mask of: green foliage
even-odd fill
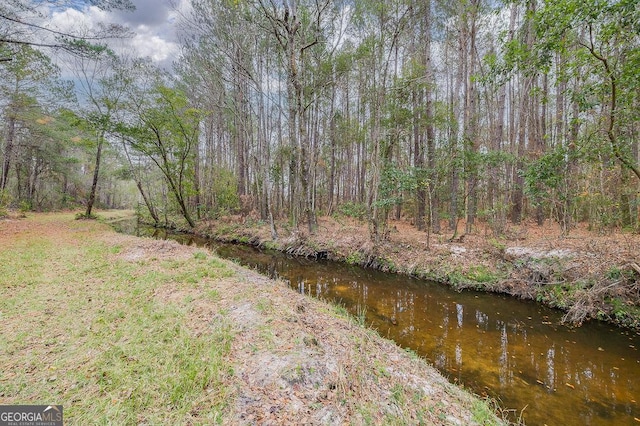
[[[357,324],[363,327],[366,326],[366,322],[367,306],[362,304],[358,304],[356,308],[356,315],[355,317]]]
[[[454,288],[460,289],[469,288],[485,289],[490,288],[491,284],[495,283],[501,279],[501,274],[493,271],[482,265],[471,266],[467,271],[457,269],[450,271],[443,277],[435,276],[427,278],[439,281],[445,280]]]
[[[532,50],[545,59],[547,63],[551,63],[554,54],[559,53],[569,58],[565,65],[567,77],[575,77],[582,81],[573,94],[573,100],[578,103],[581,111],[592,111],[597,108],[612,108],[610,117],[613,133],[607,131],[611,147],[618,160],[628,168],[632,162],[630,138],[616,138],[616,133],[625,134],[625,125],[639,118],[638,109],[634,107],[640,85],[640,80],[637,76],[637,68],[640,50],[637,40],[638,20],[637,3],[633,1],[608,2],[599,1],[562,0],[564,1],[546,2],[533,17],[538,40]]]
[[[473,281],[480,283],[490,283],[495,282],[500,277],[491,271],[487,267],[480,265],[469,268],[467,275],[467,278]]]
[[[228,223],[230,224],[221,224],[217,226],[214,232],[214,235],[219,238],[230,239],[238,239],[237,232],[241,226],[238,224]]]
[[[269,240],[270,241],[265,241],[262,243],[262,247],[267,250],[278,250],[279,246],[276,242]]]
[[[107,53],[113,53],[106,44],[97,43],[91,42],[85,39],[80,39],[69,37],[61,37],[61,40],[64,44],[66,50],[74,53],[81,56],[92,57],[97,57],[100,55]]]
[[[571,284],[548,284],[537,288],[536,301],[544,303],[549,306],[564,309],[568,308],[576,301],[576,294],[587,286],[587,283],[579,282]]]
[[[10,194],[6,191],[0,191],[0,213],[4,212],[4,213],[0,215],[5,215],[8,213],[7,212],[6,208],[11,204],[12,198]]]
[[[94,214],[90,214],[88,217],[85,213],[78,213],[75,215],[75,219],[78,220],[97,220],[98,218],[99,217]]]
[[[185,92],[171,86],[156,73],[151,72],[151,77],[155,79],[155,83],[151,88],[141,87],[136,88],[137,94],[142,100],[129,106],[134,122],[120,122],[116,127],[117,133],[127,140],[133,150],[151,160],[162,174],[166,184],[176,203],[178,210],[191,228],[195,226],[187,200],[189,196],[194,195],[194,164],[199,134],[199,127],[203,112],[192,107]]]
[[[632,283],[635,278],[635,272],[631,269],[625,269],[618,266],[613,266],[605,273],[605,277],[609,280],[615,281],[622,280],[627,281]]]
[[[592,192],[582,192],[578,197],[582,212],[584,218],[588,218],[589,222],[589,230],[601,231],[618,225],[622,222],[621,207],[620,203],[611,196],[614,194],[603,194],[598,191]]]
[[[490,150],[485,152],[479,152],[478,154],[480,157],[479,161],[483,167],[502,167],[510,165],[515,164],[518,158],[513,154],[502,150]]]
[[[9,172],[4,193],[13,195],[12,204],[24,210],[51,208],[59,208],[62,204],[64,178],[68,184],[74,183],[81,175],[74,170],[74,163],[69,159],[74,159],[77,154],[67,147],[72,134],[55,109],[72,100],[69,88],[60,78],[60,70],[49,57],[42,52],[25,45],[2,45],[0,57],[11,57],[10,61],[0,61],[0,95],[4,100],[1,117],[3,129],[3,137],[0,143],[2,164]]]
[[[355,251],[350,253],[349,254],[345,260],[346,263],[350,265],[360,265],[364,262],[365,258],[363,253],[359,251]]]
[[[335,304],[331,305],[332,309],[336,315],[337,316],[343,318],[350,318],[350,314],[347,308],[342,304]]]
[[[547,152],[538,159],[530,163],[524,172],[525,188],[525,193],[530,196],[534,201],[539,202],[548,197],[551,192],[559,190],[565,179],[565,172],[567,165],[567,160],[569,153],[564,147],[559,147],[555,149]]]
[[[605,320],[613,320],[613,322],[625,327],[636,329],[640,327],[640,307],[628,302],[623,299],[616,297],[612,297],[607,300],[611,310],[607,313],[600,311],[600,319]]]
[[[214,208],[215,212],[214,215],[223,215],[235,212],[240,206],[240,200],[237,191],[237,176],[231,171],[224,168],[220,168],[214,171],[213,184],[211,188],[215,204]]]
[[[489,398],[485,398],[484,400],[474,400],[471,410],[472,412],[472,418],[475,423],[486,426],[498,426],[504,424],[496,418],[496,412],[500,412],[500,408],[498,402]]]
[[[337,213],[343,216],[355,218],[361,220],[365,218],[367,213],[367,208],[365,204],[361,203],[349,202],[341,204],[337,207]]]
[[[492,238],[488,240],[489,244],[496,249],[502,254],[504,253],[506,249],[506,245],[505,243],[494,238]]]
[[[47,89],[53,87],[54,82],[60,76],[60,71],[58,67],[54,65],[50,58],[40,51],[25,45],[14,48],[11,54],[13,59],[4,64],[0,71],[4,74],[3,77],[9,79],[0,84],[0,90],[6,93],[8,92],[14,95],[14,101],[16,100],[15,96],[26,94],[32,96],[39,94],[43,94]],[[5,86],[6,82],[10,84]]]
[[[393,165],[389,165],[383,169],[380,185],[379,198],[375,204],[379,207],[389,208],[395,205],[402,204],[404,193],[413,193],[417,188],[417,177],[418,173],[415,169],[405,170]]]
[[[199,251],[194,253],[194,259],[201,260],[206,260],[207,256],[207,254]]]
[[[20,203],[20,209],[19,207],[20,212],[24,214],[25,213],[33,210],[33,206],[31,201],[27,200],[22,200]]]

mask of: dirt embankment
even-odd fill
[[[201,250],[173,242],[138,238],[114,233],[109,227],[92,221],[75,221],[71,214],[34,215],[26,219],[0,220],[0,327],[4,350],[0,352],[0,404],[30,403],[47,400],[63,405],[68,424],[114,423],[119,424],[421,424],[446,425],[501,424],[487,404],[446,381],[437,371],[422,360],[358,324],[337,307],[300,295],[286,286]]]
[[[525,299],[531,299],[566,311],[565,321],[576,324],[592,319],[608,321],[627,328],[640,330],[640,235],[620,232],[594,232],[581,225],[567,236],[563,236],[559,227],[549,222],[541,227],[531,223],[511,227],[504,236],[493,236],[489,229],[481,225],[477,226],[474,233],[451,240],[451,232],[430,236],[417,230],[407,221],[391,221],[387,241],[376,246],[369,240],[367,223],[346,217],[320,217],[318,229],[312,235],[301,229],[288,229],[285,223],[278,227],[279,239],[273,240],[268,225],[255,220],[230,217],[224,219],[199,223],[196,233],[221,240],[245,243],[309,257],[323,257],[391,272],[402,273],[446,283],[458,289],[470,288],[508,294]]]

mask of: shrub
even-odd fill
[[[362,264],[364,260],[364,256],[361,252],[357,251],[349,253],[349,254],[345,260],[347,264],[352,265],[360,265]]]
[[[366,217],[367,209],[365,204],[361,203],[348,202],[338,206],[337,211],[339,215],[355,218],[361,220]]]

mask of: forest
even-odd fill
[[[79,424],[499,424],[638,424],[640,305],[640,0],[1,0],[0,9],[0,331],[4,341],[0,356],[0,403],[9,404],[40,401],[63,405],[68,421]],[[164,14],[169,3],[175,9],[161,20],[176,31],[169,52],[152,43],[144,56],[135,51],[136,31],[117,19],[145,4],[142,15]],[[101,21],[85,27],[90,12]]]
[[[527,221],[559,223],[566,235],[581,221],[598,232],[612,228],[638,230],[639,224],[640,5],[634,0],[557,0],[553,1],[427,0],[193,0],[179,20],[180,53],[170,70],[108,47],[107,40],[130,37],[129,29],[107,26],[92,34],[69,34],[52,31],[38,2],[11,0],[0,5],[0,87],[1,97],[0,208],[42,211],[81,207],[89,218],[94,207],[137,208],[158,226],[193,228],[199,220],[230,215],[253,216],[270,224],[275,238],[279,221],[314,233],[319,217],[338,213],[364,220],[373,243],[386,240],[389,220],[404,218],[419,230],[434,233],[473,233],[480,222],[500,236],[510,225]],[[127,1],[89,1],[105,10],[132,7]]]

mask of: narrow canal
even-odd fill
[[[121,231],[158,238],[170,238],[185,244],[206,246],[222,257],[234,260],[269,276],[285,280],[299,292],[340,304],[380,333],[405,348],[409,348],[428,360],[453,382],[461,384],[480,395],[487,395],[497,399],[502,408],[512,410],[510,415],[513,420],[521,418],[529,425],[640,425],[640,335],[594,321],[576,329],[560,325],[561,313],[534,303],[497,295],[467,291],[459,293],[441,284],[346,265],[329,261],[317,261],[287,256],[279,252],[259,250],[248,246],[224,244],[183,234],[171,234],[151,228],[136,226],[134,221],[128,228],[119,226]]]

